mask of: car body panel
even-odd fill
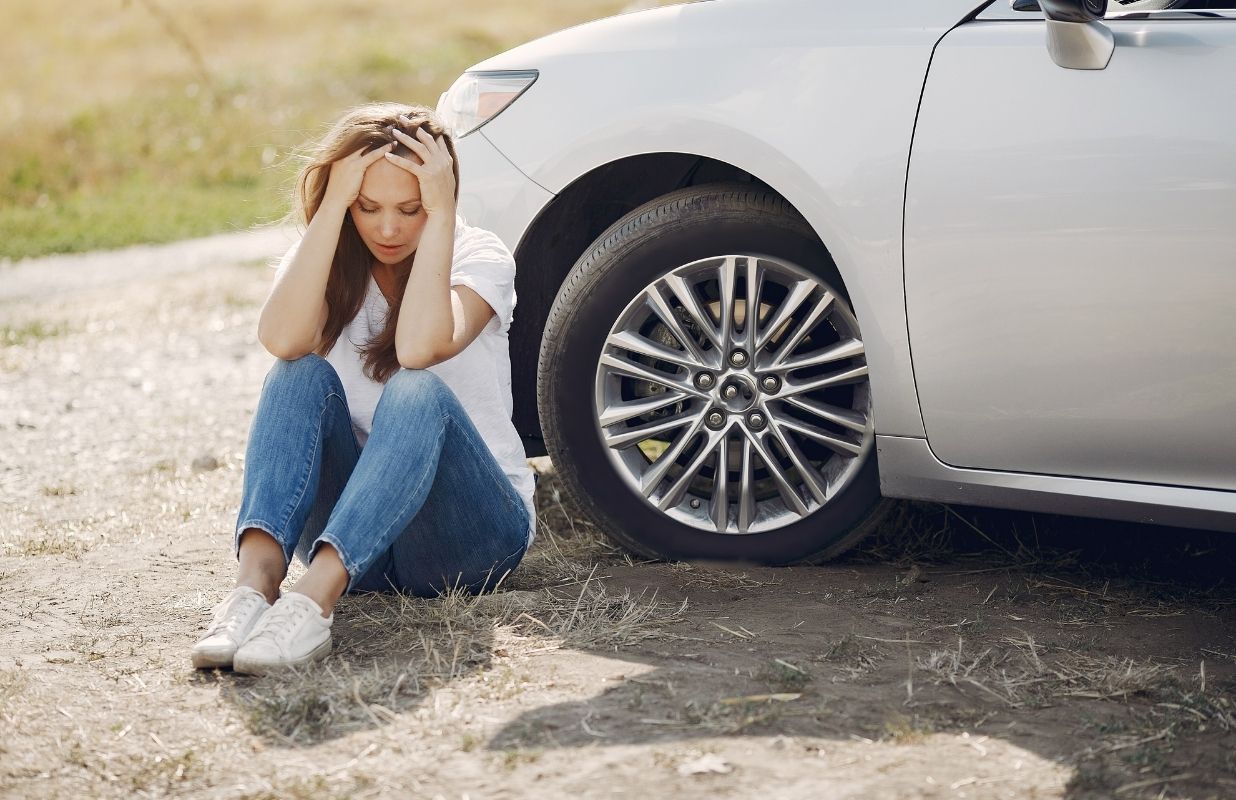
[[[568,30],[520,47],[477,65],[474,69],[539,69],[540,77],[518,101],[482,128],[484,135],[533,181],[555,193],[594,168],[634,155],[657,152],[688,153],[720,160],[746,171],[776,189],[804,215],[825,243],[847,286],[862,329],[876,402],[875,421],[880,433],[923,435],[913,382],[904,317],[900,239],[905,169],[919,93],[935,41],[981,4],[970,0],[931,0],[899,5],[895,24],[884,5],[831,2],[748,2],[725,0],[630,14]],[[821,109],[819,127],[787,125],[786,118],[805,108]],[[598,76],[621,76],[604,82]]]
[[[1053,513],[1103,517],[1150,524],[1178,526],[1236,532],[1236,493],[1192,488],[960,468],[947,465],[935,458],[924,438],[877,437],[877,453],[880,464],[881,490],[885,496]]]
[[[540,210],[553,199],[554,195],[529,179],[509,162],[485,137],[481,130],[456,142],[459,164],[460,179],[458,204],[460,214],[469,224],[478,225],[494,232],[514,252],[524,232]]]
[[[958,27],[939,43],[924,91],[908,177],[905,252],[907,308],[915,375],[929,444],[940,461],[955,466],[1236,490],[1236,360],[1231,353],[1236,327],[1231,308],[1236,286],[1236,20],[1109,20],[1117,50],[1105,71],[1077,71],[1056,67],[1044,49],[1043,21],[974,22]]]

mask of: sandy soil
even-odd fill
[[[1236,796],[1236,594],[1227,581],[1236,560],[1232,539],[1182,531],[906,505],[861,552],[829,566],[780,569],[639,563],[606,545],[559,497],[551,467],[540,463],[541,537],[521,569],[497,596],[419,601],[386,594],[347,598],[339,607],[333,656],[299,675],[261,679],[191,670],[186,651],[232,578],[229,538],[238,501],[247,425],[271,359],[254,340],[256,312],[271,277],[262,260],[285,241],[279,232],[0,268],[0,795],[7,797],[427,797],[1123,798]]]

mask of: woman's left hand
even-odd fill
[[[384,156],[387,160],[411,173],[418,179],[421,195],[421,205],[428,215],[455,215],[455,183],[452,158],[442,138],[433,136],[423,128],[417,128],[415,138],[396,128],[393,132],[396,138],[410,149],[421,160],[418,164],[416,160],[389,153]]]

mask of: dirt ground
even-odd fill
[[[1197,798],[1236,797],[1235,536],[915,504],[901,504],[874,540],[838,563],[785,569],[639,562],[608,546],[560,497],[551,465],[539,461],[540,537],[520,570],[493,597],[416,600],[388,594],[348,597],[338,607],[334,655],[299,674],[264,679],[191,670],[187,651],[233,577],[229,542],[239,496],[246,430],[270,359],[255,340],[256,313],[271,278],[262,259],[282,242],[275,233],[0,268],[0,797],[364,798],[368,797]]]

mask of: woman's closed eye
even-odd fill
[[[411,208],[406,208],[400,209],[400,213],[407,217],[416,216],[422,209],[421,205]],[[358,207],[362,214],[372,214],[376,213],[380,210],[375,207],[368,207],[360,203]]]

